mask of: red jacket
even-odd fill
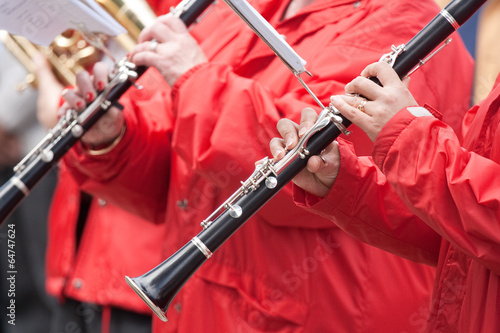
[[[145,314],[152,313],[145,303],[135,297],[135,293],[122,281],[125,274],[140,274],[161,262],[162,257],[157,247],[162,242],[165,226],[148,223],[142,219],[102,200],[95,199],[92,202],[78,248],[76,238],[77,221],[79,209],[80,195],[78,186],[62,165],[59,171],[59,181],[53,199],[49,222],[49,234],[46,263],[47,276],[46,281],[47,292],[63,301],[66,297],[84,302],[107,306],[111,306]]]
[[[163,255],[167,257],[186,243],[201,230],[199,224],[239,187],[239,182],[251,174],[255,161],[269,154],[268,143],[271,137],[277,136],[276,123],[283,116],[297,120],[304,106],[315,106],[312,99],[284,65],[225,4],[220,4],[193,30],[211,62],[195,67],[180,78],[171,91],[158,89],[153,96],[143,96],[141,91],[134,91],[131,107],[125,109],[128,132],[118,146],[106,156],[89,157],[79,144],[66,156],[65,161],[82,188],[159,223],[166,221],[167,227],[163,244]],[[338,229],[328,220],[319,218],[295,206],[291,197],[291,187],[287,187],[260,210],[209,259],[179,292],[168,313],[169,324],[155,322],[155,330],[160,332],[279,332],[370,332],[415,331],[411,317],[426,308],[434,272],[431,268],[406,261],[360,243]],[[407,41],[439,11],[433,1],[424,4],[411,1],[362,1],[318,0],[290,19],[279,21],[285,4],[274,1],[260,1],[253,3],[308,63],[307,68],[315,76],[303,78],[325,104],[332,93],[341,93],[345,84],[360,73],[365,66],[390,50],[390,46]],[[470,92],[472,62],[457,37],[448,51],[454,54],[453,62],[440,55],[415,75],[412,86],[417,96],[427,96],[439,105],[440,96],[446,96],[441,105],[468,105],[463,96]],[[362,151],[368,153],[373,145],[359,130],[350,137]],[[173,119],[170,128],[149,119],[153,112],[163,112]],[[468,83],[456,90],[448,89],[455,80]],[[451,110],[448,120],[461,118]],[[446,72],[449,84],[438,80]],[[146,74],[142,80],[161,81]],[[157,158],[168,155],[169,164]]]
[[[80,198],[80,188],[62,163],[59,172],[59,179],[52,203],[49,219],[48,245],[46,259],[46,286],[48,293],[63,301],[67,297],[80,301],[97,304],[106,307],[111,306],[145,314],[152,314],[149,308],[123,281],[123,276],[128,274],[139,275],[160,262],[163,257],[157,247],[163,240],[164,225],[154,225],[97,197],[93,199],[78,246],[76,237]],[[164,13],[175,1],[166,1],[148,0],[149,4],[156,13]],[[144,86],[151,89],[156,86]]]
[[[464,140],[459,140],[453,130],[432,116],[414,117],[419,108],[409,108],[401,111],[389,121],[377,138],[373,154],[375,162],[379,169],[367,158],[358,160],[346,144],[340,143],[342,164],[341,172],[328,196],[321,200],[296,189],[296,201],[325,216],[335,217],[337,224],[357,238],[408,258],[438,265],[431,311],[423,313],[414,319],[424,328],[428,318],[427,332],[498,332],[500,328],[500,262],[498,255],[500,248],[499,223],[500,217],[498,188],[500,181],[497,176],[500,171],[500,135],[497,131],[500,123],[500,87],[498,80],[495,87],[486,100],[469,111],[463,122]],[[367,187],[362,185],[366,182],[377,183],[379,187]],[[371,202],[362,200],[366,196],[374,198]]]
[[[500,87],[497,80],[495,89],[482,104],[471,109],[463,123],[464,139],[460,141],[451,129],[432,117],[416,117],[406,110],[399,113],[377,140],[374,151],[374,160],[403,199],[412,209],[434,232],[443,238],[439,254],[438,268],[428,331],[447,332],[500,332],[500,195],[500,130]],[[408,137],[419,138],[417,142]],[[433,196],[421,195],[427,192]],[[426,158],[420,158],[423,153]]]
[[[500,331],[500,278],[500,180],[497,176],[500,172],[500,87],[498,78],[494,89],[480,105],[472,108],[465,117],[463,124],[464,139],[460,141],[452,129],[435,118],[423,108],[409,108],[402,110],[390,120],[377,137],[373,153],[374,164],[368,159],[357,160],[349,147],[340,143],[342,167],[334,187],[323,201],[296,188],[296,201],[325,216],[330,216],[345,230],[362,240],[408,258],[438,265],[431,310],[418,315],[414,319],[423,329],[428,319],[426,332],[474,332],[491,333]],[[363,185],[367,183],[378,183],[378,187]],[[368,195],[373,201],[364,201]]]

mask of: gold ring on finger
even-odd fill
[[[364,98],[357,107],[358,110],[364,113],[365,111],[365,106],[367,102],[366,98],[365,100]]]

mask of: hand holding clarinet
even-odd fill
[[[385,62],[377,62],[368,66],[362,71],[361,75],[345,86],[346,95],[332,96],[331,103],[336,108],[348,119],[360,128],[374,141],[384,126],[397,112],[406,107],[418,105],[408,89],[410,79],[407,77],[401,80],[395,71]],[[305,169],[294,178],[294,183],[308,192],[320,197],[324,197],[333,185],[337,176],[341,162],[339,151],[336,140],[325,149],[321,155],[311,156]],[[301,121],[298,125],[288,119],[283,119],[276,125],[283,138],[273,138],[270,143],[270,148],[275,160],[279,160],[284,156],[286,151],[294,148],[300,139],[314,124],[318,116],[313,109],[305,108],[302,112]],[[381,82],[381,86],[372,81],[368,77],[376,77]]]
[[[153,24],[142,31],[139,37],[138,44],[127,56],[129,60],[138,66],[155,67],[162,75],[169,85],[173,86],[179,77],[190,69],[208,60],[196,41],[190,34],[184,23],[177,17],[169,13],[158,18]],[[94,66],[92,75],[86,71],[78,72],[76,88],[71,90],[66,90],[63,96],[66,102],[57,113],[61,116],[65,114],[68,109],[74,109],[80,111],[85,109],[88,103],[92,102],[100,91],[106,87],[110,70],[106,63],[99,62]],[[82,138],[83,143],[93,149],[100,147],[113,145],[123,134],[125,124],[123,115],[118,108],[112,107]]]

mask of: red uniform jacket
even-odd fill
[[[379,169],[367,158],[358,160],[344,142],[340,144],[342,165],[339,176],[327,197],[321,200],[296,188],[295,197],[297,202],[320,214],[334,218],[338,225],[359,239],[412,259],[438,265],[431,311],[422,313],[413,319],[424,328],[428,318],[427,332],[498,332],[500,328],[500,261],[498,255],[500,251],[500,199],[499,195],[500,181],[497,176],[500,171],[500,132],[496,132],[500,124],[500,87],[498,80],[495,87],[486,100],[469,111],[463,122],[464,140],[459,140],[453,130],[432,116],[422,108],[409,108],[402,110],[391,119],[378,135],[373,152],[374,160]],[[363,185],[366,183],[377,183],[379,187]],[[371,202],[363,200],[366,195],[372,198]]]
[[[151,314],[149,307],[124,283],[123,276],[127,274],[139,275],[160,262],[163,257],[157,247],[163,239],[162,231],[166,226],[149,224],[139,217],[98,198],[94,199],[89,209],[79,244],[77,246],[77,221],[79,214],[80,188],[65,167],[61,165],[57,187],[53,199],[49,220],[49,237],[46,264],[47,275],[46,286],[48,293],[63,301],[67,297],[84,302],[93,303],[106,307],[111,306],[145,314]],[[148,0],[149,4],[155,13],[164,13],[178,1]]]
[[[162,257],[158,250],[158,245],[162,242],[165,225],[148,223],[142,219],[102,200],[93,200],[88,213],[88,217],[78,245],[76,239],[80,197],[79,187],[63,166],[59,170],[59,182],[53,198],[49,223],[49,238],[46,263],[47,276],[46,283],[47,291],[61,300],[67,297],[84,302],[120,308],[145,314],[151,313],[145,302],[136,299],[135,294],[123,281],[125,274],[139,275],[162,261]]]
[[[428,332],[500,332],[500,204],[500,147],[500,87],[497,80],[495,89],[482,104],[471,109],[465,118],[463,125],[464,140],[460,140],[451,129],[432,117],[414,117],[410,112],[416,109],[402,110],[383,131],[375,143],[374,160],[414,214],[423,220],[436,234],[443,238],[439,253],[437,276],[428,328]],[[421,237],[434,237],[424,233]]]
[[[269,155],[268,144],[271,137],[277,136],[276,123],[282,116],[298,120],[303,106],[316,106],[313,100],[281,61],[225,4],[220,4],[193,30],[211,62],[193,68],[178,80],[172,90],[160,89],[161,81],[153,71],[141,80],[155,86],[155,90],[135,91],[129,94],[132,100],[124,100],[128,132],[118,146],[106,156],[89,157],[79,144],[64,159],[81,188],[158,223],[167,222],[162,247],[166,258],[186,243],[201,230],[199,224],[240,186],[238,182],[250,176],[256,160]],[[287,187],[260,210],[209,259],[181,290],[168,313],[169,323],[155,323],[157,332],[385,332],[416,331],[411,317],[427,308],[434,271],[430,268],[403,260],[354,240],[331,223],[294,206],[291,196],[291,187]],[[391,45],[406,42],[440,10],[432,1],[362,1],[318,0],[289,19],[279,21],[286,4],[275,1],[258,1],[253,4],[308,63],[306,67],[315,76],[303,78],[325,104],[331,95],[342,93],[344,85],[358,75],[364,67],[389,51]],[[448,51],[453,55],[452,61],[441,54],[416,73],[412,81],[412,88],[417,97],[426,96],[436,104],[458,106],[445,116],[458,127],[456,110],[463,110],[468,101],[464,98],[470,91],[472,64],[458,37]],[[358,130],[350,137],[361,153],[368,154],[372,146],[371,141]],[[467,83],[457,89],[450,84],[459,80]],[[163,120],[157,113],[167,115],[171,122]]]

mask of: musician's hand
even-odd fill
[[[346,85],[345,90],[347,94],[358,94],[366,97],[368,101],[362,97],[344,96],[332,96],[331,101],[334,106],[347,118],[359,127],[374,141],[383,127],[397,112],[406,107],[418,105],[408,89],[409,77],[401,81],[396,73],[389,65],[384,62],[377,62],[366,67],[361,74],[361,76],[355,79]],[[382,84],[382,87],[367,78],[376,76]]]
[[[293,180],[294,183],[308,192],[320,197],[324,197],[332,186],[337,176],[340,164],[340,156],[337,143],[333,141],[320,156],[311,156],[308,161],[306,169],[302,170]],[[277,128],[283,138],[273,138],[270,143],[271,152],[275,160],[278,161],[284,157],[287,150],[293,149],[297,144],[299,140],[314,124],[318,116],[314,110],[310,108],[305,108],[302,112],[300,126],[288,119],[281,119],[278,123]]]
[[[62,85],[56,78],[47,60],[43,54],[37,51],[32,58],[36,68],[36,74],[38,85],[37,112],[37,119],[44,127],[48,129],[52,128],[56,125],[58,120],[57,115],[57,111],[59,107],[61,93],[64,87]]]
[[[129,57],[135,64],[155,67],[163,76],[168,84],[172,86],[182,74],[199,64],[207,62],[207,58],[199,46],[197,42],[190,34],[183,22],[178,18],[170,14],[158,17],[153,24],[142,31],[139,37],[139,44],[129,53]]]
[[[94,101],[98,93],[104,89],[108,82],[109,67],[100,61],[94,65],[92,76],[86,71],[82,71],[77,74],[76,81],[76,89],[65,89],[63,96],[66,102],[58,111],[58,116],[60,117],[65,114],[68,109],[74,109],[78,111],[84,111],[88,104]],[[82,142],[91,147],[97,147],[112,143],[120,134],[124,125],[124,118],[122,113],[117,107],[111,107],[97,122],[91,129],[86,132],[82,138]]]

